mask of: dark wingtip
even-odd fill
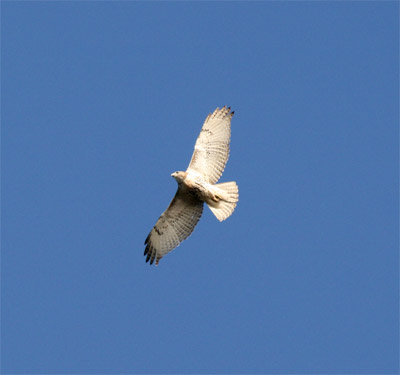
[[[144,251],[144,256],[146,256],[146,262],[150,262],[150,266],[151,265],[153,264],[156,257],[157,253],[156,249],[152,246],[151,242],[148,242],[148,243]]]
[[[146,258],[146,262],[149,262],[151,255],[149,251]]]
[[[152,248],[153,252],[152,250],[151,263],[149,264],[153,264],[156,257],[157,253],[154,248],[153,250]]]
[[[233,111],[231,111],[231,107],[230,106],[228,107],[224,106],[225,109],[226,107],[228,111],[228,115],[229,113],[232,117],[233,116],[235,112]]]

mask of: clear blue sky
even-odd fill
[[[114,2],[1,2],[2,101],[2,251],[1,255],[2,373],[313,373],[386,374],[399,372],[398,313],[399,273],[398,236],[399,6],[397,2]],[[198,133],[207,114],[222,105],[230,105],[236,112],[232,125],[231,157],[221,181],[237,180],[241,198],[233,217],[220,224],[207,208],[193,235],[156,267],[145,264],[143,240],[175,193],[177,185],[169,173],[187,168]]]

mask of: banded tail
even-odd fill
[[[239,190],[236,182],[233,181],[231,182],[222,183],[214,185],[217,191],[217,195],[218,195],[220,199],[217,204],[213,206],[209,205],[208,206],[220,222],[228,218],[233,212],[237,204],[239,196]]]

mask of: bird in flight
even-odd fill
[[[236,182],[228,182],[216,184],[223,172],[229,157],[229,150],[231,130],[231,120],[234,114],[228,106],[216,109],[213,113],[207,116],[196,142],[192,158],[186,171],[178,171],[171,174],[178,184],[178,188],[175,196],[168,207],[162,214],[145,240],[146,247],[144,253],[147,262],[158,264],[161,258],[174,249],[192,233],[202,214],[204,201],[219,221],[227,219],[233,212],[237,204],[239,195]]]

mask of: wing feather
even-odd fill
[[[223,172],[229,157],[229,149],[231,130],[231,120],[234,113],[229,107],[224,106],[222,109],[217,108],[213,113],[208,115],[204,123],[199,136],[196,142],[194,151],[187,172],[200,174],[208,183],[215,184],[219,179]]]
[[[169,206],[160,217],[144,242],[146,246],[144,253],[147,262],[153,263],[155,259],[157,265],[161,258],[174,249],[192,233],[202,215],[203,209],[203,202],[192,195],[183,191],[179,186],[176,194]]]

